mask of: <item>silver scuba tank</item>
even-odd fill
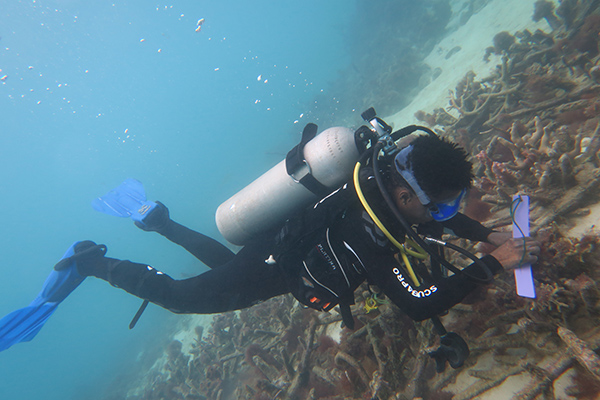
[[[355,141],[354,131],[344,127],[333,127],[323,131],[305,143],[301,143],[302,147],[296,147],[300,154],[302,166],[299,170],[290,172],[285,159],[220,205],[216,212],[217,227],[226,240],[237,245],[243,245],[257,235],[283,222],[294,212],[309,205],[311,201],[316,201],[319,197],[305,186],[308,176],[313,184],[321,187],[321,194],[324,190],[333,191],[349,179],[360,154]]]

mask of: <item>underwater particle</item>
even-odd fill
[[[124,134],[127,134],[128,133],[128,129],[127,127],[124,131]]]
[[[262,75],[260,75],[257,77],[257,81],[261,81],[262,79]]]
[[[0,76],[0,81],[5,82],[8,76],[9,75],[4,74],[6,75],[3,75],[1,78]]]
[[[31,70],[34,68],[34,67],[30,65],[29,67],[28,65],[28,69]]]
[[[160,48],[156,51],[159,53],[163,52],[162,51],[162,49]]]
[[[140,41],[141,42],[145,42],[145,38],[141,38]]]
[[[201,30],[202,24],[203,24],[205,20],[206,19],[202,18],[197,21],[197,26],[195,30],[195,32],[200,32]]]
[[[218,67],[213,70],[215,71],[219,71],[220,68]]]

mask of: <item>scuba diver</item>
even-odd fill
[[[441,337],[441,347],[429,354],[436,361],[438,371],[443,371],[447,362],[454,368],[460,367],[468,355],[468,346],[456,333],[446,332],[438,317],[459,302],[481,284],[491,283],[493,275],[536,261],[541,244],[531,238],[512,239],[510,234],[491,230],[458,211],[473,178],[472,166],[464,149],[423,127],[411,126],[392,134],[390,127],[374,115],[374,110],[366,119],[379,128],[361,127],[355,134],[361,138],[363,153],[354,169],[353,178],[318,201],[287,218],[284,222],[251,239],[236,253],[217,241],[173,221],[166,206],[159,202],[146,202],[140,216],[134,219],[136,226],[145,231],[156,232],[184,248],[211,269],[195,277],[176,280],[149,265],[107,257],[107,247],[90,241],[77,242],[55,267],[56,271],[74,269],[80,277],[94,276],[145,300],[176,313],[210,314],[242,309],[283,294],[292,293],[300,303],[317,310],[328,311],[338,306],[345,326],[353,329],[354,323],[350,308],[354,301],[354,291],[365,281],[378,287],[394,304],[415,321],[432,319],[436,331]],[[456,246],[441,240],[444,233],[497,246],[490,254],[479,258]],[[460,270],[444,258],[444,247],[459,252],[474,262]],[[112,209],[118,206],[114,196],[100,199]],[[316,132],[316,125],[309,124],[306,130]],[[390,140],[381,140],[381,129]],[[429,267],[424,264],[425,259],[430,259]]]

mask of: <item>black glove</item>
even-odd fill
[[[158,201],[156,201],[157,206],[141,221],[143,222],[134,221],[134,224],[139,228],[145,231],[151,231],[158,232],[165,228],[170,221],[169,210],[165,205]]]

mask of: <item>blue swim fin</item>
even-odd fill
[[[141,182],[131,178],[126,180],[120,185],[103,196],[97,198],[92,201],[92,207],[98,211],[110,215],[120,217],[131,217],[132,220],[137,221],[143,224],[143,220],[157,205],[155,202],[147,201],[145,191]]]
[[[124,181],[121,185],[110,191],[105,195],[95,199],[92,202],[92,207],[97,211],[110,215],[120,217],[128,217],[142,225],[145,225],[143,221],[158,204],[147,200],[144,188],[140,181],[130,178]],[[133,329],[139,319],[149,303],[148,300],[144,300],[129,326],[129,329]]]
[[[58,306],[85,278],[77,272],[75,261],[73,261],[63,269],[59,271],[53,270],[44,283],[42,290],[34,300],[26,307],[15,311],[7,315],[0,320],[0,351],[5,350],[17,343],[29,341],[35,337],[48,319],[54,312]],[[74,246],[80,242],[75,242],[67,251],[62,258],[61,261],[65,260],[74,255]]]

